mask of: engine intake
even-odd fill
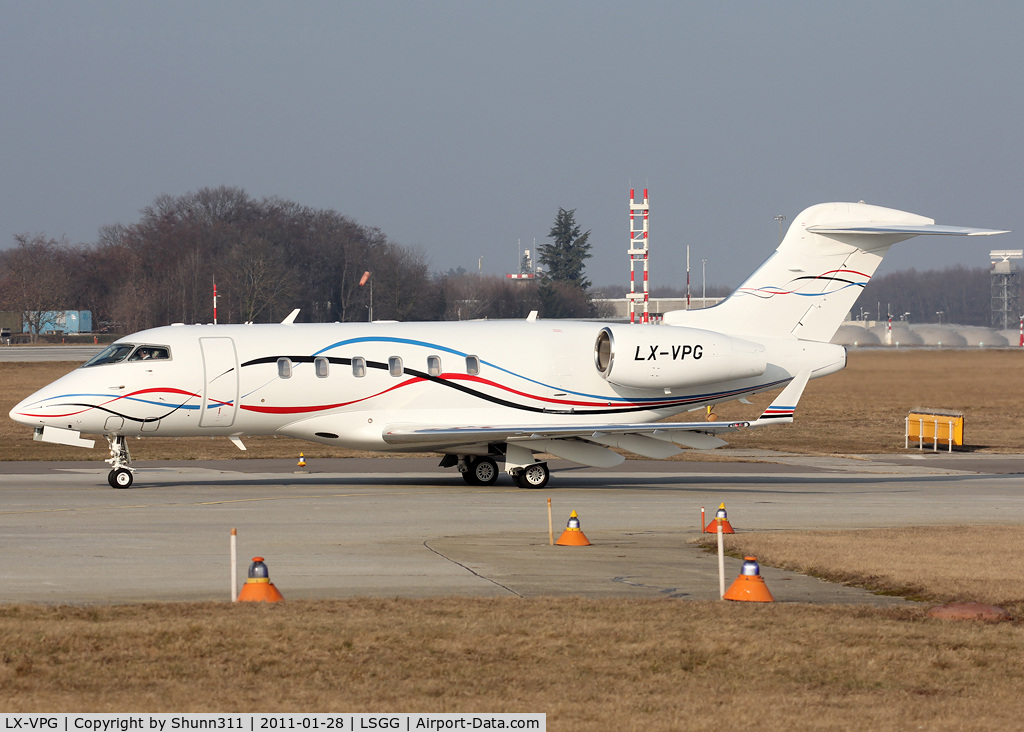
[[[605,327],[599,332],[595,344],[595,367],[607,381],[618,386],[648,389],[673,389],[759,376],[766,370],[767,364],[764,347],[759,344],[710,331],[685,327],[632,325],[621,327]]]

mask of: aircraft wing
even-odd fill
[[[696,449],[711,449],[728,444],[717,435],[745,429],[792,422],[794,411],[810,376],[810,369],[802,370],[757,419],[749,421],[713,422],[667,422],[624,424],[551,424],[492,426],[436,427],[396,424],[385,427],[383,438],[389,444],[435,450],[479,443],[505,442],[550,453],[578,462],[600,466],[612,464],[602,453],[610,452],[596,446],[619,447],[644,456],[661,459],[680,452],[679,445]],[[580,443],[592,443],[587,448]],[[582,457],[600,461],[595,463]]]

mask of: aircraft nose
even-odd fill
[[[32,425],[33,423],[32,418],[26,416],[25,413],[28,407],[32,402],[35,396],[34,394],[15,405],[9,412],[9,417],[14,421],[21,424]]]

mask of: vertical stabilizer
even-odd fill
[[[895,243],[923,234],[956,235],[982,235],[1006,232],[935,225],[932,219],[901,211],[860,203],[826,203],[810,207],[797,216],[776,252],[727,299],[718,305],[704,310],[671,312],[665,315],[664,322],[670,325],[683,325],[729,333],[778,337],[793,336],[801,339],[826,342],[831,339],[889,249]]]

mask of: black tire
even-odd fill
[[[108,483],[113,487],[119,489],[127,489],[131,487],[133,483],[133,475],[131,471],[124,468],[120,468],[112,471],[108,474]]]
[[[550,477],[550,473],[546,463],[538,462],[516,472],[513,476],[513,480],[518,487],[525,489],[540,489],[546,486]]]
[[[481,457],[473,461],[470,465],[470,471],[473,476],[473,484],[485,486],[493,485],[497,481],[499,474],[499,470],[495,461],[488,457]]]

